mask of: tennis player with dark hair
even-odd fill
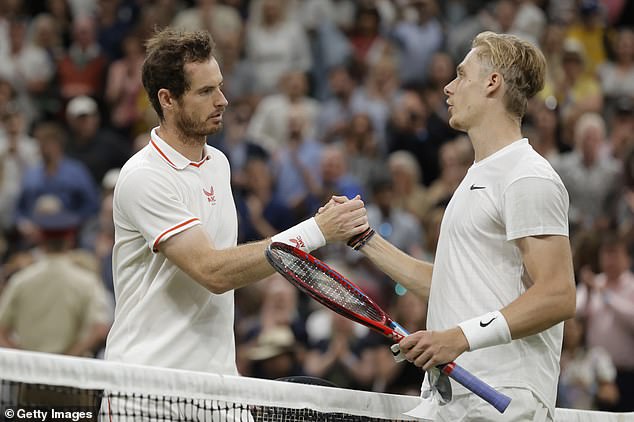
[[[457,77],[445,87],[451,127],[467,132],[475,151],[475,161],[448,204],[442,223],[435,261],[431,264],[414,259],[399,250],[378,235],[372,236],[360,250],[393,279],[428,301],[427,330],[414,333],[400,341],[400,348],[408,360],[425,369],[454,360],[473,374],[514,399],[502,416],[487,403],[453,382],[454,400],[440,409],[438,419],[445,421],[534,421],[553,420],[564,320],[575,316],[575,292],[568,232],[568,195],[559,177],[546,160],[536,153],[521,133],[521,122],[529,99],[542,89],[546,64],[543,54],[534,46],[514,36],[483,32],[474,39],[471,50],[457,68]],[[344,202],[340,197],[332,202]]]
[[[166,29],[156,34],[147,42],[147,56],[142,69],[143,85],[160,120],[160,126],[152,130],[148,145],[130,159],[123,167],[114,192],[115,243],[113,253],[114,285],[116,301],[115,321],[107,339],[106,358],[116,361],[236,375],[234,335],[234,289],[264,278],[273,272],[263,253],[271,239],[237,246],[237,217],[230,184],[229,161],[220,151],[206,144],[206,136],[221,129],[223,113],[228,103],[222,92],[223,78],[214,55],[213,41],[207,32],[182,32]],[[336,207],[274,236],[274,240],[292,244],[306,250],[316,249],[329,241],[346,240],[368,229],[366,213],[362,200],[355,198],[347,203],[345,208]]]

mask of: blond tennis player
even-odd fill
[[[467,132],[475,151],[475,161],[449,203],[443,218],[434,265],[417,260],[403,253],[376,234],[360,250],[390,276],[429,302],[427,330],[414,333],[401,341],[400,348],[408,360],[425,369],[454,360],[475,375],[512,398],[511,404],[503,415],[477,396],[452,381],[454,398],[448,405],[440,407],[437,419],[443,421],[541,421],[553,419],[564,320],[574,316],[575,292],[568,232],[568,195],[559,177],[546,160],[536,153],[521,133],[520,126],[529,99],[542,89],[546,64],[543,54],[534,46],[514,36],[484,32],[475,37],[471,50],[457,68],[457,77],[445,87],[451,127]],[[346,202],[341,197],[334,202]]]

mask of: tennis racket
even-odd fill
[[[397,342],[409,334],[406,330],[394,321],[357,286],[342,275],[311,255],[295,247],[279,242],[274,242],[268,246],[265,253],[268,261],[277,271],[293,284],[314,299],[330,309],[348,318],[372,329]],[[499,392],[454,362],[437,366],[439,370],[492,405],[502,414],[510,404],[511,398]]]

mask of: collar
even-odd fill
[[[158,127],[152,128],[150,139],[150,147],[154,149],[164,161],[165,161],[172,167],[178,170],[182,170],[190,165],[198,168],[208,160],[212,159],[212,151],[210,146],[206,145],[204,147],[204,156],[200,161],[196,162],[191,161],[173,148],[157,134]]]

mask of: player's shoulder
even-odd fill
[[[164,180],[169,179],[169,172],[164,171],[166,166],[154,157],[150,148],[146,146],[132,156],[123,166],[119,175],[116,186],[125,186],[133,183],[140,182],[144,184],[151,184],[153,180],[158,180],[160,184]]]
[[[560,183],[560,178],[548,160],[535,151],[530,144],[526,144],[524,147],[518,150],[518,154],[515,158],[513,166],[508,174],[507,181],[510,183],[520,178],[531,177],[551,179]]]
[[[206,154],[210,157],[214,165],[218,165],[219,164],[225,166],[229,169],[230,163],[228,157],[219,149],[215,147],[210,145],[206,145],[205,150]]]

